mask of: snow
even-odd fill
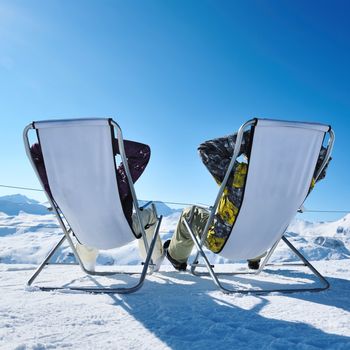
[[[41,204],[37,200],[30,199],[23,195],[19,194],[15,195],[11,195],[5,196],[0,197],[0,204],[1,212],[5,213],[8,215],[18,215],[22,211],[33,214],[37,214],[42,215],[48,214],[48,210],[47,207]]]
[[[213,349],[350,349],[350,214],[337,221],[318,223],[294,220],[287,230],[289,238],[330,282],[331,288],[325,292],[288,294],[272,293],[264,296],[244,295],[225,295],[217,290],[211,279],[195,277],[188,273],[179,273],[165,260],[159,272],[147,277],[143,287],[138,292],[128,295],[96,295],[63,289],[59,291],[43,292],[34,287],[25,287],[25,283],[48,252],[62,235],[53,214],[36,215],[21,211],[16,215],[8,215],[2,212],[0,207],[0,282],[2,294],[0,306],[0,349]],[[38,284],[53,285],[93,285],[100,284],[108,286],[132,282],[136,277],[115,275],[111,278],[84,275],[77,266],[53,265],[44,270],[38,279]],[[256,287],[285,285],[293,287],[316,280],[305,268],[299,267],[280,270],[270,267],[258,277],[224,278],[225,282]],[[116,262],[131,265],[130,269],[138,268],[140,261],[136,241],[120,249],[100,252],[98,260],[99,269],[113,269]],[[161,229],[162,241],[172,237],[180,212],[172,211],[164,218]],[[272,262],[297,261],[282,242],[273,256]],[[65,244],[54,257],[54,261],[73,262],[74,258]],[[246,264],[230,262],[215,256],[215,264],[230,263],[218,266],[221,270],[238,269]]]
[[[34,267],[30,265],[15,265],[1,264],[0,268],[3,297],[0,306],[0,345],[1,349],[158,349],[257,349],[349,349],[350,290],[348,261],[344,259],[330,263],[324,261],[316,262],[315,266],[326,274],[332,285],[329,291],[318,293],[300,293],[289,295],[274,294],[265,296],[227,296],[218,291],[210,280],[197,278],[189,274],[174,272],[170,267],[166,267],[163,272],[148,277],[143,287],[139,292],[129,295],[94,295],[64,290],[59,292],[41,292],[37,290],[24,288],[24,282],[33,271]],[[78,269],[55,266],[54,273],[46,273],[42,280],[48,283],[66,283],[71,281],[85,284],[89,283],[90,278],[82,276]],[[294,273],[296,278],[304,278],[305,274]],[[100,284],[108,279],[99,279]]]

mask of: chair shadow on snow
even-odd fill
[[[345,279],[332,277],[327,276],[326,278],[330,284],[330,288],[324,292],[316,293],[307,292],[305,293],[296,293],[288,296],[294,298],[334,307],[350,312],[350,301],[349,297],[350,293],[350,281]],[[292,270],[277,270],[273,272],[273,273],[282,277],[289,277],[295,279],[300,279],[307,278],[311,276],[300,271]],[[265,270],[267,273],[268,269]]]
[[[260,314],[271,302],[268,295],[226,296],[217,290],[211,279],[207,278],[199,278],[187,273],[180,273],[171,271],[152,274],[152,279],[146,279],[144,286],[140,291],[131,295],[109,295],[115,306],[122,307],[138,321],[141,325],[152,333],[161,341],[172,349],[205,349],[213,347],[217,349],[256,348],[257,345],[269,349],[292,348],[323,348],[348,349],[350,338],[345,336],[330,334],[303,322],[288,321],[269,318]],[[332,287],[328,291],[317,293],[304,292],[286,295],[286,298],[294,298],[334,307],[349,311],[350,303],[347,296],[350,289],[349,281],[337,278],[328,278]],[[284,278],[310,279],[310,275],[295,271],[273,271]],[[253,284],[254,278],[239,278],[235,277],[233,281],[250,283],[261,288],[266,284],[282,287],[280,283],[258,281]],[[129,276],[117,276],[111,278],[128,283],[134,279]],[[87,276],[88,281],[97,286],[101,286],[99,279],[92,276]],[[310,312],[314,306],[300,312],[300,314]],[[287,307],[291,304],[287,301],[287,306],[283,303],[281,307]],[[289,309],[281,311],[289,315]],[[244,298],[249,298],[249,303],[244,302]],[[277,318],[282,313],[278,309]],[[244,307],[236,306],[243,303]],[[109,286],[114,287],[113,283]]]

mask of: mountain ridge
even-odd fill
[[[30,198],[22,194],[17,194],[1,196],[0,199],[0,212],[4,213],[7,215],[18,215],[21,211],[29,214],[42,215],[50,214],[47,207],[48,203],[46,201],[45,205],[36,200]],[[175,209],[171,208],[163,202],[157,201],[155,203],[157,210],[158,215],[168,216],[174,213],[181,212],[181,209]],[[139,200],[139,206],[145,205],[148,201]]]
[[[0,212],[4,213],[7,215],[18,215],[21,211],[29,214],[40,215],[45,215],[50,214],[47,207],[39,202],[33,199],[31,199],[21,194],[16,194],[12,195],[0,196]]]

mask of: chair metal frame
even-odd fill
[[[304,291],[316,292],[328,289],[330,284],[315,268],[293,245],[283,234],[279,240],[272,246],[263,260],[258,270],[254,271],[220,272],[214,272],[214,266],[210,262],[203,249],[203,246],[208,234],[209,229],[214,219],[215,214],[235,162],[239,155],[244,131],[248,128],[256,125],[258,119],[255,118],[244,123],[238,130],[234,152],[223,181],[218,192],[214,205],[209,208],[209,217],[200,240],[196,237],[191,228],[191,223],[193,219],[195,207],[204,208],[199,206],[193,206],[190,215],[189,220],[183,217],[182,220],[192,239],[197,251],[193,260],[190,271],[193,275],[200,276],[210,276],[217,287],[225,294],[264,294],[273,292],[292,293]],[[267,265],[272,266],[306,266],[318,278],[322,285],[321,287],[289,288],[259,289],[232,289],[224,287],[218,276],[223,275],[233,276],[238,275],[259,275]],[[302,264],[289,263],[279,264],[267,264],[281,239],[289,247],[302,262]],[[334,144],[335,136],[334,131],[330,127],[327,133],[329,134],[326,156],[315,177],[316,181],[329,161]],[[196,272],[197,267],[206,267],[209,272]],[[200,255],[204,260],[204,265],[198,263],[198,259]]]
[[[77,263],[83,272],[89,275],[102,276],[110,276],[118,274],[128,275],[137,274],[141,274],[136,284],[130,286],[113,288],[105,287],[84,287],[48,286],[34,286],[43,291],[48,291],[64,289],[94,293],[123,294],[131,293],[135,292],[141,288],[148,273],[153,273],[155,265],[152,260],[152,255],[156,242],[162,220],[162,216],[158,216],[156,210],[154,203],[150,202],[141,207],[137,206],[138,201],[129,168],[125,151],[123,137],[121,128],[111,117],[108,121],[111,127],[116,129],[119,149],[122,163],[123,163],[133,201],[134,210],[141,229],[141,234],[147,255],[144,262],[141,271],[130,272],[122,271],[94,271],[86,269],[75,247],[73,239],[74,233],[54,199],[46,190],[35,164],[32,156],[30,150],[29,131],[36,130],[34,122],[26,126],[23,132],[23,137],[26,153],[49,202],[63,232],[63,235],[55,246],[51,250],[27,282],[27,286],[31,286],[35,280],[47,265],[77,265],[75,264],[52,263],[49,261],[66,239],[76,259]],[[155,226],[153,236],[150,244],[148,244],[144,226],[143,227],[140,212],[150,204],[157,218],[157,222]]]

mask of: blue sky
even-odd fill
[[[125,137],[150,144],[152,148],[151,163],[136,187],[140,198],[180,202],[213,203],[217,187],[197,155],[196,146],[204,140],[234,132],[245,121],[255,116],[269,118],[325,122],[332,125],[336,133],[336,144],[328,176],[308,198],[306,206],[311,209],[350,209],[349,164],[350,102],[350,23],[348,19],[350,3],[346,1],[227,1],[184,0],[180,1],[85,1],[34,1],[0,0],[0,115],[2,123],[0,134],[1,184],[35,187],[39,186],[25,154],[22,141],[22,129],[33,120],[57,118],[112,116],[121,126]],[[18,192],[0,188],[0,195]],[[37,198],[37,194],[28,192],[28,196]]]

